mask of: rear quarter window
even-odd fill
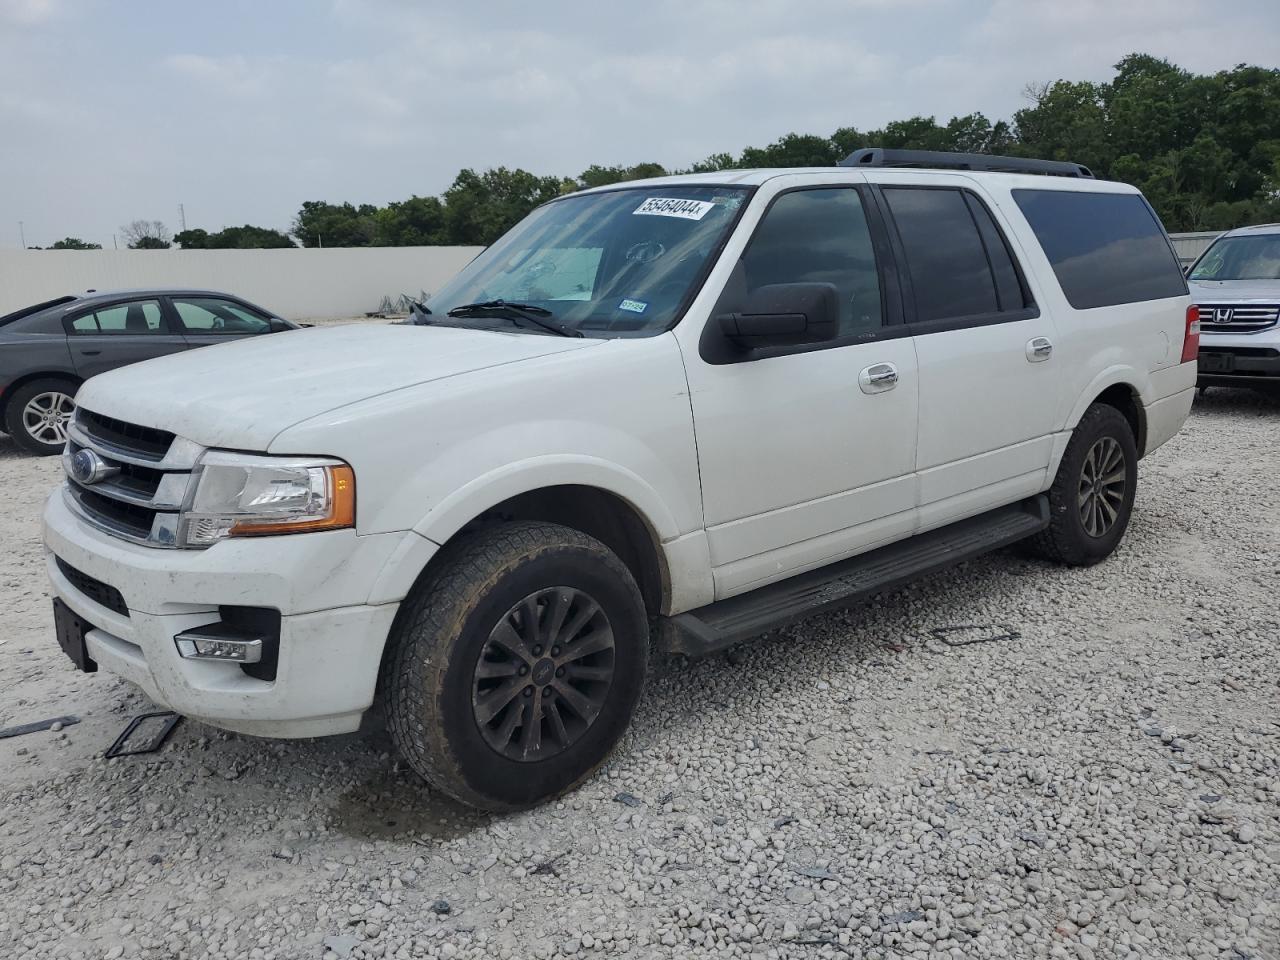
[[[1050,262],[1067,301],[1077,310],[1181,296],[1188,292],[1178,263],[1163,228],[1141,195],[1049,190],[1018,189],[1011,192]]]

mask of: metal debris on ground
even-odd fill
[[[642,805],[642,801],[630,793],[622,792],[614,796],[614,800],[629,807],[638,807]]]
[[[930,632],[935,638],[950,646],[964,646],[980,643],[1017,640],[1021,638],[1020,632],[1007,625],[989,625],[957,625],[932,628]]]
[[[908,924],[924,918],[924,912],[917,910],[909,910],[899,913],[887,915],[882,915],[881,920],[882,925]]]
[[[62,716],[1,729],[0,730],[0,739],[8,738],[51,729],[60,730],[64,727],[79,723],[80,719],[75,716]]]
[[[804,867],[795,869],[796,874],[807,878],[819,880],[832,880],[837,879],[836,875],[826,868],[813,866],[815,867]]]
[[[114,742],[104,753],[104,758],[111,759],[118,757],[150,753],[157,751],[167,739],[181,719],[180,715],[170,711],[158,711],[142,714],[133,718]],[[151,720],[159,721],[158,725],[153,722],[150,727],[156,728],[149,739],[143,741],[136,747],[130,747],[129,742],[140,727]]]

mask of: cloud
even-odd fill
[[[31,25],[43,23],[57,17],[61,11],[61,0],[0,0],[0,21],[23,25]]]
[[[520,166],[541,174],[574,175],[590,165],[657,161],[673,167],[774,140],[789,132],[828,134],[842,126],[870,129],[917,114],[946,119],[978,111],[1002,120],[1026,104],[1020,93],[1028,82],[1064,78],[1104,80],[1124,53],[1147,51],[1203,73],[1243,62],[1274,63],[1280,32],[1272,0],[1235,0],[1228,18],[1209,0],[808,0],[801,9],[791,0],[649,0],[640,6],[561,0],[499,0],[465,4],[444,0],[284,0],[256,5],[0,0],[0,37],[0,167],[0,207],[57,238],[69,233],[108,243],[115,225],[138,217],[157,218],[184,202],[189,224],[210,227],[247,222],[285,228],[304,199],[379,202],[441,192],[462,167]],[[3,225],[0,244],[16,243]]]

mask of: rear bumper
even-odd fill
[[[48,575],[55,594],[92,628],[85,638],[89,655],[100,667],[135,683],[153,700],[177,712],[237,732],[270,737],[318,736],[354,731],[373,700],[382,650],[399,604],[367,604],[373,580],[403,535],[358,538],[349,530],[221,544],[204,551],[163,550],[130,544],[103,534],[74,516],[56,490],[46,505],[44,529]],[[193,660],[181,657],[173,638],[180,632],[219,621],[219,605],[263,606],[281,611],[278,661],[274,680],[257,679],[234,663]],[[111,610],[102,591],[86,591],[66,577],[56,559],[118,591],[124,607]]]

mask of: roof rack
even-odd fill
[[[856,150],[837,165],[845,167],[917,167],[1034,174],[1093,179],[1095,174],[1086,166],[1071,162],[979,154],[933,151],[890,149],[875,147]]]

